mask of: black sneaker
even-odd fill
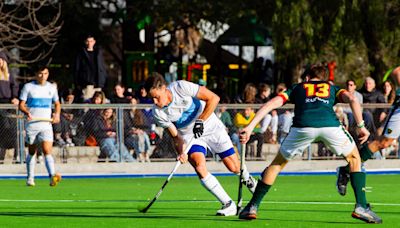
[[[337,168],[337,178],[336,187],[339,194],[343,196],[346,195],[347,185],[350,179],[350,174],[347,172],[346,167],[347,166],[342,166]]]
[[[367,208],[363,208],[361,205],[357,204],[356,203],[354,211],[352,213],[352,217],[356,219],[358,219],[364,221],[368,223],[374,223],[378,224],[382,223],[382,219],[378,216],[370,209],[370,205],[368,204],[367,203]]]
[[[254,204],[249,204],[251,203],[247,204],[245,208],[239,213],[239,219],[252,220],[257,218],[257,216],[258,206]]]

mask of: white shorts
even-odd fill
[[[331,151],[337,155],[341,155],[346,156],[351,153],[355,146],[356,146],[354,141],[350,134],[341,126],[337,127],[333,127],[311,128],[298,128],[292,127],[289,133],[282,143],[280,150],[280,152],[284,158],[288,160],[292,159],[295,155],[302,155],[304,149],[308,147],[312,142],[320,141],[324,143]]]
[[[192,145],[198,145],[211,150],[211,152],[218,154],[228,151],[229,149],[233,148],[233,145],[224,125],[217,117],[213,115],[205,124],[204,129],[204,133],[200,138],[194,139]],[[193,133],[189,134],[184,134],[183,137],[186,145],[192,137],[193,139]]]
[[[26,129],[26,143],[30,145],[40,143],[44,141],[51,142],[53,142],[53,131],[52,126],[50,123],[46,123],[42,122],[44,123],[27,124]]]
[[[393,114],[388,121],[386,129],[384,133],[384,136],[388,138],[396,139],[400,137],[400,108],[397,108],[394,112]]]

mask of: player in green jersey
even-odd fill
[[[360,155],[363,162],[364,162],[372,157],[373,153],[377,152],[390,146],[396,140],[400,137],[400,65],[392,71],[391,75],[393,80],[397,85],[396,97],[384,128],[383,135],[376,139],[370,142],[366,145],[361,146],[360,151]],[[347,184],[349,180],[349,166],[342,166],[337,169],[337,174],[338,178],[336,183],[337,189],[340,194],[344,196],[346,194]]]
[[[361,159],[357,148],[353,139],[350,135],[341,125],[337,119],[333,110],[333,106],[338,102],[349,103],[357,123],[360,124],[363,122],[360,104],[355,97],[348,92],[330,84],[325,79],[325,67],[321,65],[316,65],[311,68],[306,81],[295,85],[290,89],[274,98],[262,106],[251,123],[241,131],[241,143],[246,143],[253,129],[256,125],[268,112],[281,106],[288,100],[295,104],[293,124],[288,135],[282,143],[280,151],[270,165],[263,170],[262,179],[258,183],[252,198],[244,209],[239,213],[239,218],[249,220],[257,218],[257,211],[261,201],[273,184],[280,171],[284,168],[288,161],[296,155],[301,155],[304,149],[310,145],[313,141],[321,141],[332,151],[338,155],[342,155],[350,165],[350,174],[351,184],[354,190],[356,201],[356,205],[352,215],[355,218],[371,223],[381,223],[382,221],[370,208],[367,202],[364,189],[366,180],[366,174],[361,171]],[[358,129],[359,140],[364,143],[370,134],[368,130],[363,126]]]

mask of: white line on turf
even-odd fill
[[[73,203],[77,202],[88,203],[105,203],[124,202],[128,203],[143,202],[147,202],[147,200],[83,200],[85,199],[79,200],[47,200],[13,199],[0,199],[0,202],[24,202],[43,203],[47,202],[62,203]],[[293,204],[314,205],[354,205],[354,202],[317,202],[297,201],[265,201],[261,203],[270,204]],[[179,203],[204,203],[219,202],[214,200],[161,200],[157,202],[164,203],[172,203],[170,202]],[[373,203],[373,205],[386,206],[400,206],[400,203]]]

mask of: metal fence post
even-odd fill
[[[117,129],[116,129],[118,144],[119,154],[120,154],[119,158],[119,162],[122,162],[122,158],[123,154],[122,150],[124,142],[124,127],[123,114],[124,110],[123,108],[119,106],[116,110],[117,114]]]
[[[17,119],[17,147],[15,153],[19,153],[20,159],[20,164],[23,164],[25,161],[25,152],[24,127],[24,120],[22,119]],[[18,110],[17,113],[18,115],[21,114]]]

